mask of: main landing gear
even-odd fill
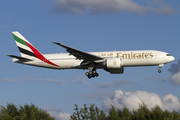
[[[90,80],[92,76],[94,79],[94,77],[98,77],[100,75],[95,71],[97,70],[90,70],[90,71],[85,73],[86,77],[87,76]]]
[[[163,64],[159,64],[159,68],[158,73],[161,73],[161,70],[160,69],[165,65]]]

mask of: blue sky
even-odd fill
[[[167,0],[147,0],[143,1],[131,0],[127,1],[123,0],[111,1],[113,0],[99,0],[95,1],[85,0],[49,0],[27,1],[20,0],[16,1],[5,0],[0,2],[0,24],[1,38],[0,42],[1,48],[0,56],[1,54],[0,65],[1,72],[0,79],[0,105],[6,106],[7,103],[12,103],[16,105],[33,104],[47,111],[59,120],[68,119],[69,114],[73,114],[74,104],[78,104],[82,108],[84,103],[89,104],[94,103],[100,108],[107,111],[111,103],[121,109],[124,104],[131,109],[137,108],[137,101],[143,101],[151,108],[155,103],[159,105],[164,109],[172,110],[173,109],[180,110],[180,96],[180,74],[179,70],[180,64],[179,60],[180,18],[179,10],[180,1],[174,0],[169,1]],[[125,68],[124,74],[113,75],[103,70],[98,70],[100,77],[89,80],[84,75],[86,71],[80,70],[53,70],[29,66],[12,63],[12,59],[5,55],[9,54],[20,55],[11,33],[13,31],[18,31],[42,53],[54,53],[67,52],[62,48],[50,42],[55,41],[88,52],[102,51],[141,50],[150,49],[164,51],[172,54],[176,59],[171,63],[165,65],[162,69],[162,73],[158,74],[158,66],[148,67],[139,67]]]

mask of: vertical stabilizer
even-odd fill
[[[21,55],[23,57],[37,57],[34,53],[32,49],[31,48],[31,47],[35,49],[37,52],[38,50],[34,48],[34,46],[23,37],[19,32],[15,31],[16,32],[12,32],[13,36],[18,47]]]
[[[59,67],[59,66],[53,63],[44,57],[35,47],[22,36],[19,32],[15,31],[16,32],[12,32],[13,36],[18,47],[21,55],[23,58],[29,58],[27,59],[34,57],[46,63],[54,66]]]

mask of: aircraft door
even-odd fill
[[[159,54],[157,53],[155,53],[154,57],[155,55],[155,59],[158,59],[159,58]]]

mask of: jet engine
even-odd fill
[[[110,58],[112,59],[107,59],[104,63],[104,64],[106,68],[105,69],[106,71],[111,73],[112,74],[120,74],[124,72],[124,67],[120,66],[122,65],[121,59],[119,58]]]
[[[109,69],[116,69],[121,68],[121,62],[120,58],[109,58],[111,59],[107,59],[104,64],[105,64],[106,68]]]

